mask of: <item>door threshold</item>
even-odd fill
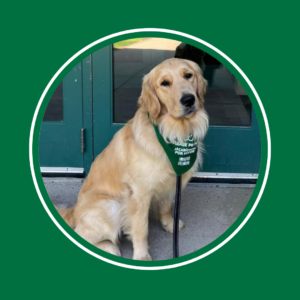
[[[219,183],[248,184],[256,184],[258,176],[258,174],[254,173],[224,173],[204,172],[195,172],[190,182],[195,183]]]
[[[84,177],[84,168],[64,167],[40,167],[41,172],[43,177]]]
[[[225,173],[203,172],[195,172],[191,180],[192,183],[202,182],[215,183],[246,183],[255,184],[259,175],[255,173]],[[81,178],[85,176],[84,168],[64,167],[41,167],[40,169],[43,177],[77,177]]]

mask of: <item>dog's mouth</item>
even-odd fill
[[[194,106],[190,107],[185,107],[182,115],[181,118],[187,118],[193,116],[196,111],[196,107]]]

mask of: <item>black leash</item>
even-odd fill
[[[174,210],[173,233],[173,258],[179,257],[179,244],[178,246],[179,238],[179,225],[180,207],[181,193],[182,175],[189,171],[195,163],[197,158],[198,148],[198,142],[194,138],[191,133],[185,141],[186,142],[180,142],[179,143],[177,139],[171,143],[167,138],[167,140],[162,136],[158,127],[152,123],[149,112],[147,112],[148,118],[153,127],[158,140],[169,160],[176,175],[177,175],[176,182],[176,186],[175,203]]]
[[[178,177],[177,175],[176,186],[175,203],[174,210],[174,214],[173,233],[173,258],[175,258],[179,257],[179,224],[180,212],[181,192],[181,175],[179,175]]]

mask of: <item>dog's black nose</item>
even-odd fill
[[[192,107],[190,106],[194,105],[195,101],[195,96],[191,94],[187,94],[183,96],[182,97],[180,100],[181,104],[187,107]]]

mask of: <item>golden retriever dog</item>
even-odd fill
[[[208,117],[203,105],[206,88],[206,82],[198,65],[191,61],[175,58],[171,58],[161,63],[144,77],[141,96],[138,101],[139,107],[135,115],[120,131],[116,133],[109,145],[95,160],[81,189],[75,206],[67,209],[58,209],[59,213],[69,225],[83,238],[95,246],[109,253],[120,256],[118,244],[118,237],[122,232],[131,238],[133,245],[133,260],[152,260],[148,250],[148,217],[150,206],[154,207],[163,228],[170,233],[173,231],[173,219],[171,209],[171,202],[175,196],[176,175],[154,131],[153,124],[157,125],[163,137],[171,141],[185,141],[191,133],[198,142],[198,149],[197,160],[191,169],[182,176],[182,187],[185,187],[194,172],[202,162],[202,142],[208,128]],[[185,225],[180,220],[180,229]]]

